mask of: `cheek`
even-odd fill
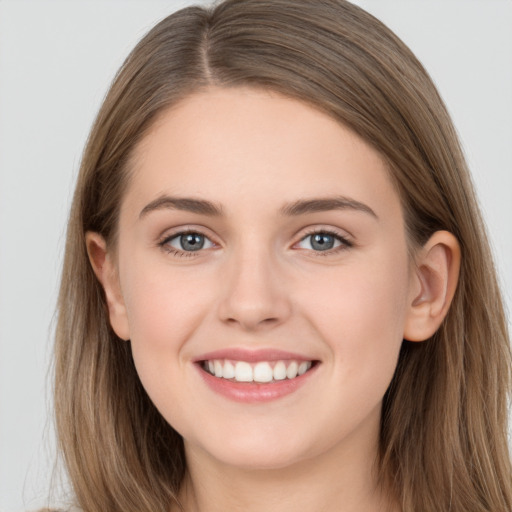
[[[383,394],[391,379],[395,369],[400,347],[402,343],[409,291],[409,284],[407,259],[406,255],[375,258],[374,262],[365,261],[346,269],[336,269],[337,275],[326,276],[323,282],[316,280],[310,283],[311,297],[319,296],[321,287],[329,290],[322,301],[311,301],[309,320],[326,341],[335,363],[333,370],[343,379],[345,384],[352,386],[356,382],[361,383],[360,392],[368,391],[373,394],[372,386],[377,393]]]
[[[165,372],[182,364],[181,356],[183,347],[201,323],[205,314],[211,307],[210,286],[198,286],[199,280],[197,274],[192,280],[190,273],[177,271],[169,266],[137,265],[132,261],[129,274],[123,284],[133,355],[137,369],[143,381],[145,376],[157,373],[159,364]]]
[[[353,329],[357,330],[370,328],[378,322],[381,327],[387,326],[402,327],[409,290],[409,276],[407,255],[388,254],[376,255],[370,254],[344,266],[335,267],[321,275],[317,273],[304,283],[304,297],[310,296],[310,307],[325,319],[324,323],[327,325],[339,319],[342,330]]]
[[[396,339],[402,339],[408,292],[408,280],[405,266],[383,265],[374,267],[366,267],[360,275],[355,274],[347,280],[346,286],[350,299],[345,302],[347,316],[354,319],[353,322],[347,323],[348,334],[353,334],[362,342],[379,348],[383,343],[390,342]]]
[[[190,276],[186,275],[164,265],[160,267],[146,265],[139,268],[132,265],[130,275],[125,283],[125,296],[130,332],[132,353],[136,369],[143,386],[154,404],[168,422],[180,431],[179,427],[183,424],[183,411],[187,411],[191,408],[190,397],[182,390],[192,389],[193,383],[186,380],[191,376],[186,372],[185,348],[203,321],[205,315],[211,308],[210,287],[198,288],[197,281],[191,282]]]

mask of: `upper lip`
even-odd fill
[[[257,349],[235,348],[227,348],[209,352],[194,358],[194,362],[197,362],[209,360],[218,360],[225,359],[229,360],[250,362],[267,361],[292,360],[301,361],[314,361],[315,359],[304,355],[292,352],[275,349]]]

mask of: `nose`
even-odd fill
[[[255,331],[279,325],[286,321],[291,313],[291,307],[290,298],[284,285],[285,280],[277,262],[273,261],[268,252],[262,250],[249,254],[232,255],[231,261],[226,265],[230,266],[222,278],[223,282],[222,293],[219,305],[219,317],[223,322],[240,328],[246,331]]]

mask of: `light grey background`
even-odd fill
[[[0,0],[0,511],[30,510],[46,504],[54,455],[47,370],[51,355],[52,321],[62,255],[66,216],[83,146],[91,123],[111,79],[132,46],[155,22],[177,8],[195,2],[164,0],[60,0]],[[454,118],[470,164],[493,243],[509,310],[512,303],[512,200],[512,2],[508,0],[362,0],[357,2],[388,24],[413,49],[431,73]]]

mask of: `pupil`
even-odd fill
[[[313,249],[321,251],[329,250],[329,249],[333,248],[334,244],[334,237],[330,235],[326,234],[314,234],[313,237],[311,245],[312,245]]]
[[[204,245],[204,238],[202,235],[195,233],[185,234],[180,237],[180,242],[183,249],[187,251],[196,251],[201,249]]]

